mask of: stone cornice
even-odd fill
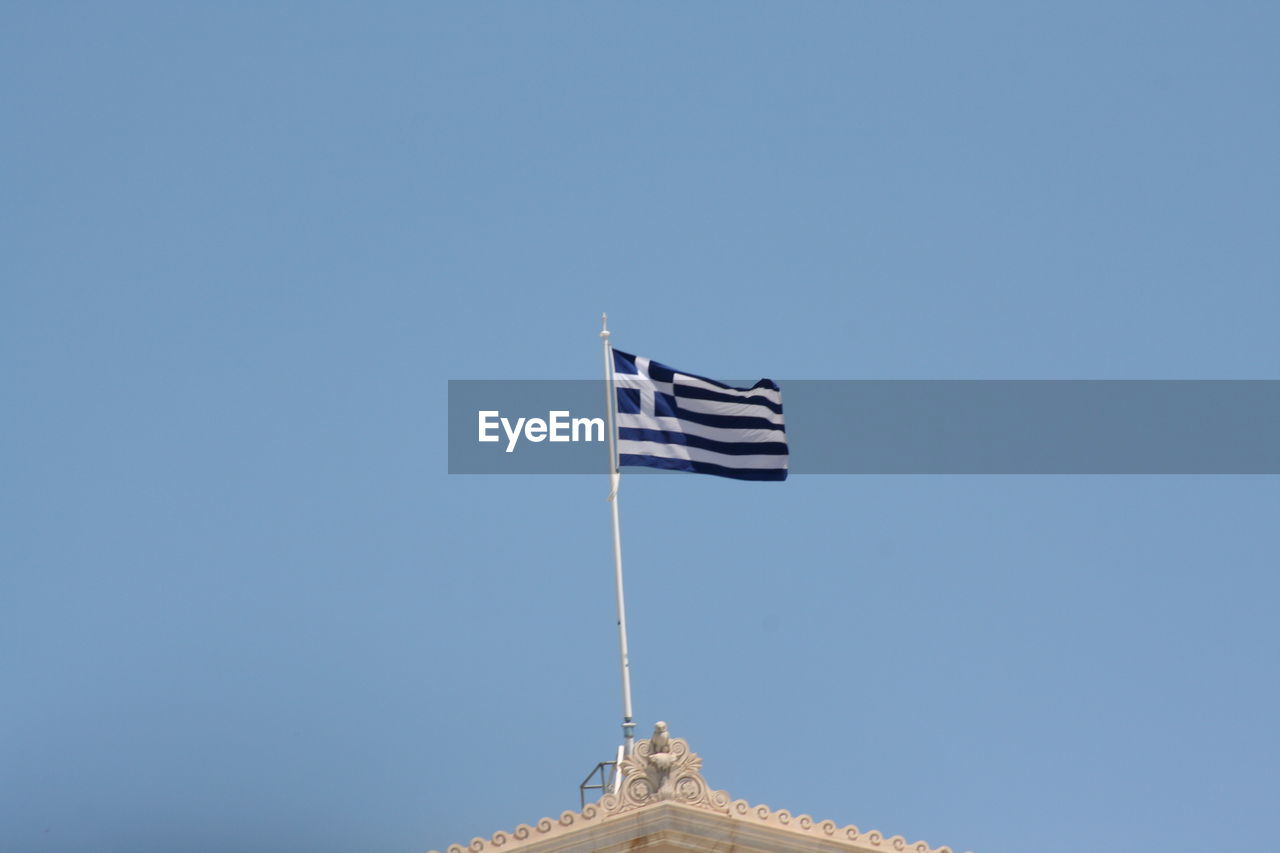
[[[726,791],[712,791],[701,776],[701,760],[681,738],[666,738],[665,728],[652,739],[637,741],[632,755],[622,760],[623,784],[616,793],[608,794],[579,812],[565,811],[556,819],[544,818],[531,826],[524,823],[511,832],[497,832],[490,839],[476,838],[466,845],[451,845],[446,853],[495,853],[518,849],[525,853],[559,850],[607,851],[615,846],[622,851],[630,838],[662,839],[680,849],[720,849],[719,838],[726,848],[772,850],[782,847],[824,853],[953,853],[949,847],[932,848],[922,840],[912,843],[897,835],[887,837],[877,830],[863,831],[854,825],[841,826],[830,820],[818,821],[807,815],[731,799]]]

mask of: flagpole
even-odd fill
[[[611,505],[613,551],[615,570],[615,581],[623,705],[623,730],[626,754],[631,755],[635,724],[633,719],[623,580],[618,501],[617,496],[620,477],[617,448],[616,405],[616,395],[613,376],[614,372],[610,334],[607,325],[607,315],[602,314],[602,328],[601,332],[605,377],[607,442],[609,458],[610,492],[607,499]]]

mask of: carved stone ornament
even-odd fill
[[[490,839],[474,838],[468,845],[449,845],[446,853],[512,853],[513,848],[532,846],[540,851],[555,850],[557,840],[563,842],[563,849],[603,849],[593,846],[610,825],[626,825],[631,818],[612,823],[613,819],[650,805],[657,806],[647,815],[660,817],[677,809],[667,809],[662,803],[680,804],[715,813],[700,816],[702,823],[720,827],[720,835],[705,835],[708,845],[714,837],[729,838],[729,846],[703,846],[701,850],[737,849],[732,845],[741,843],[741,831],[759,827],[779,835],[768,845],[756,843],[745,850],[832,849],[849,853],[953,853],[949,847],[932,848],[925,842],[908,843],[902,836],[885,836],[877,831],[862,832],[856,825],[840,826],[831,820],[816,821],[807,814],[794,815],[786,809],[775,810],[741,800],[732,801],[727,792],[710,790],[701,774],[701,761],[683,739],[668,737],[665,723],[658,723],[653,738],[636,742],[631,755],[621,760],[622,781],[617,793],[606,794],[596,803],[586,805],[581,812],[566,811],[557,819],[543,818],[533,826],[522,824],[511,832],[496,832]],[[831,847],[799,847],[800,838],[835,845]],[[602,844],[616,845],[616,838]]]
[[[617,793],[604,795],[598,803],[607,817],[638,809],[656,802],[670,801],[727,814],[731,799],[727,792],[711,790],[700,773],[702,759],[690,750],[685,739],[668,737],[665,723],[659,722],[651,739],[637,741],[630,756],[624,758],[621,763],[622,782]]]

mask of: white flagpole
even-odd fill
[[[617,496],[620,479],[617,446],[617,431],[615,413],[616,397],[612,351],[607,323],[607,315],[602,315],[602,330],[600,334],[603,350],[605,377],[607,442],[609,457],[610,492],[607,499],[611,506],[615,580],[623,702],[623,729],[626,755],[631,755],[635,724],[633,720],[623,580],[618,501]]]

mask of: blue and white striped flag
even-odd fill
[[[748,480],[786,480],[788,455],[780,388],[772,381],[764,378],[748,389],[735,388],[706,378],[683,373],[646,358],[613,350],[617,406],[619,466],[645,466],[709,474]]]

